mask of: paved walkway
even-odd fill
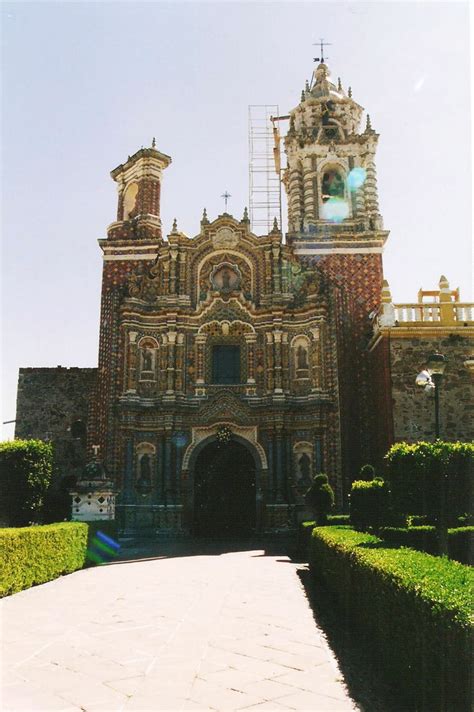
[[[294,564],[284,555],[267,556],[263,550],[219,550],[209,547],[202,555],[189,544],[155,546],[147,551],[148,558],[84,570],[9,597],[2,602],[3,674],[3,699],[1,709],[10,712],[60,711],[117,712],[200,710],[306,710],[312,712],[343,712],[358,709],[348,696],[336,664],[320,630],[316,626]]]

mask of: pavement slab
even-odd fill
[[[300,567],[283,554],[274,555],[257,545],[201,546],[197,542],[157,543],[125,552],[121,561],[81,571],[8,597],[1,602],[2,642],[2,697],[0,707],[4,712],[152,712],[251,710],[305,710],[309,712],[346,712],[360,709],[349,694],[336,661],[314,617],[297,573]]]

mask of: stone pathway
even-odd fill
[[[190,544],[155,544],[140,555],[148,557],[84,570],[9,597],[2,602],[2,711],[50,712],[118,712],[198,710],[220,710],[342,712],[359,709],[350,698],[335,661],[320,630],[316,626],[297,574],[297,566],[284,555],[266,555],[263,550],[214,549],[202,554]]]

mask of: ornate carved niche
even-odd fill
[[[148,381],[155,382],[156,378],[158,355],[158,344],[155,338],[149,337],[144,337],[139,341],[138,348],[138,355],[139,377],[140,382]]]
[[[242,277],[239,268],[235,265],[228,263],[222,263],[213,268],[210,276],[210,280],[213,291],[217,291],[223,294],[228,294],[235,291],[239,291],[242,280]]]
[[[305,335],[298,335],[293,338],[291,344],[291,366],[294,380],[301,382],[307,382],[311,380],[311,371],[310,367],[311,351],[311,346],[309,338]]]
[[[201,267],[197,276],[198,280],[198,297],[200,301],[204,300],[211,294],[217,292],[225,298],[234,293],[239,292],[243,293],[244,297],[250,300],[252,291],[252,270],[247,260],[236,254],[222,252],[218,254],[211,254]]]
[[[153,485],[154,473],[156,470],[156,449],[153,444],[146,442],[142,442],[136,446],[136,459],[135,476],[134,480],[135,488],[139,494],[145,496],[151,492]]]
[[[297,501],[303,502],[304,495],[312,483],[312,478],[314,473],[313,452],[313,447],[311,443],[307,441],[299,441],[294,444],[293,449],[293,460],[294,464],[293,468],[294,476],[293,485]]]

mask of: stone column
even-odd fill
[[[255,395],[256,391],[255,382],[255,350],[257,335],[253,333],[246,333],[245,338],[247,345],[247,380],[246,395]]]
[[[174,331],[167,331],[168,353],[167,376],[167,385],[166,396],[174,395],[175,391],[174,387],[175,369],[175,345],[177,337],[177,333]]]
[[[128,393],[136,393],[137,383],[137,343],[136,339],[138,334],[134,331],[128,332],[129,342],[128,358],[127,381],[126,389]]]
[[[290,229],[292,229],[296,232],[300,231],[300,226],[304,216],[303,213],[303,184],[301,172],[297,166],[289,172],[289,197],[288,202],[293,223]]]
[[[173,478],[171,454],[171,431],[167,430],[165,433],[164,450],[164,463],[163,463],[165,478],[165,491],[166,503],[169,504],[174,503],[174,497]]]
[[[184,334],[180,333],[177,335],[176,346],[176,360],[175,383],[175,390],[179,393],[183,392],[184,388],[184,359],[183,355],[184,351]]]
[[[312,163],[312,156],[305,156],[303,159],[303,183],[304,205],[304,221],[305,225],[314,224],[315,220],[315,204],[314,206],[315,197],[313,187],[313,180],[315,176]]]
[[[274,365],[273,342],[273,332],[268,332],[265,334],[266,338],[266,385],[267,391],[273,391],[275,381],[274,374]]]
[[[205,349],[207,338],[207,334],[197,334],[195,339],[196,357],[195,355],[196,365],[195,363],[196,368],[195,395],[205,395],[206,391],[204,386],[205,382]]]
[[[276,437],[276,498],[275,500],[278,504],[283,502],[283,491],[282,493],[283,485],[283,450],[282,435],[280,431]]]
[[[281,251],[279,243],[278,245],[273,245],[272,250],[272,273],[273,291],[276,295],[281,293],[281,284],[280,261],[280,255]]]
[[[178,251],[174,246],[170,250],[170,294],[176,294],[177,288],[177,263]]]
[[[186,254],[182,249],[179,253],[179,281],[178,294],[186,294],[186,285],[185,281],[186,273]]]
[[[282,331],[279,329],[275,329],[273,332],[274,348],[274,393],[279,394],[283,393],[282,384],[282,366],[281,351]]]

